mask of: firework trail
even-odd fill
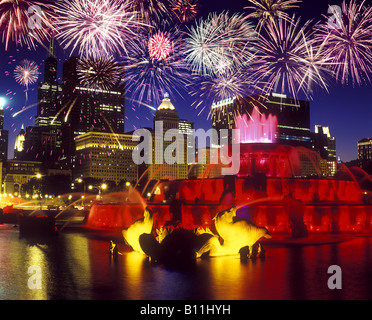
[[[64,121],[67,122],[68,120],[69,114],[70,116],[71,111],[75,104],[78,98],[79,97],[76,97],[69,107],[69,108],[65,116]]]
[[[64,0],[58,3],[57,8],[58,15],[56,24],[58,28],[58,32],[57,39],[61,40],[61,45],[66,49],[70,48],[72,54],[76,49],[80,55],[82,55],[94,57],[98,55],[108,55],[118,53],[122,50],[126,51],[126,43],[131,37],[135,37],[137,32],[144,24],[136,19],[129,0],[72,0],[70,1]]]
[[[25,107],[21,110],[17,112],[12,115],[13,118],[17,117],[18,115],[38,105],[37,104],[36,102],[35,104],[33,104],[27,107]]]
[[[284,20],[291,21],[290,16],[284,11],[294,8],[298,8],[297,4],[303,2],[300,0],[247,0],[253,5],[251,6],[244,7],[244,9],[251,9],[254,11],[248,15],[248,18],[254,18],[258,19],[257,28],[260,30],[266,22],[271,22],[272,24],[277,17]]]
[[[352,0],[348,3],[342,2],[341,12],[337,11],[333,5],[330,9],[336,22],[332,24],[329,23],[329,17],[327,17],[327,21],[318,25],[316,38],[320,41],[326,41],[326,54],[331,57],[333,62],[332,69],[334,71],[336,79],[343,84],[347,84],[351,81],[353,85],[371,82],[370,75],[372,71],[372,6],[365,6],[365,1],[359,4]]]
[[[137,103],[146,107],[154,111],[155,111],[158,109],[151,106],[150,105],[137,100],[131,99],[129,100],[135,103]]]
[[[75,104],[78,98],[77,96],[72,103],[72,107],[68,105],[68,103],[65,104],[57,113],[54,117],[51,122],[51,125],[55,124],[54,123],[54,121],[56,121],[60,114],[68,107],[69,107],[69,114],[72,108]],[[68,117],[64,119],[66,120],[64,121],[67,121]]]
[[[227,13],[218,14],[214,13],[209,15],[207,19],[200,19],[196,25],[191,27],[188,31],[188,36],[185,40],[185,49],[186,59],[193,72],[204,75],[207,74],[215,74],[223,72],[230,72],[238,67],[243,66],[254,56],[253,48],[253,44],[256,39],[256,34],[252,25],[243,14],[234,14],[231,16]]]
[[[19,45],[26,45],[30,48],[35,49],[35,42],[40,43],[44,40],[49,38],[55,28],[51,20],[54,14],[54,1],[45,1],[41,0],[37,1],[13,0],[0,0],[0,29],[2,33],[2,40],[5,46],[5,50],[7,50],[9,46],[9,42],[12,41]]]

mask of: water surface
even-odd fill
[[[146,300],[178,299],[187,300],[204,299],[208,300],[285,299],[372,299],[372,270],[371,251],[372,237],[358,237],[342,243],[313,246],[298,246],[266,247],[266,258],[241,262],[239,257],[222,257],[198,260],[192,268],[180,271],[168,270],[161,266],[152,264],[143,256],[134,252],[124,252],[115,262],[108,254],[108,242],[89,233],[63,232],[58,236],[43,243],[38,243],[25,239],[20,239],[18,230],[2,226],[0,230],[0,299],[105,299]],[[327,270],[330,265],[339,265],[342,269],[342,290],[330,290],[327,285],[328,277]],[[42,273],[42,289],[31,290],[28,286],[29,277],[28,268],[33,265],[40,266]],[[122,244],[119,249],[125,251]]]

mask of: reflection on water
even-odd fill
[[[129,299],[133,300],[170,299],[225,299],[229,300],[256,299],[351,299],[372,298],[372,290],[369,285],[372,279],[372,265],[371,250],[372,238],[359,238],[339,244],[301,247],[281,247],[277,248],[267,247],[265,259],[242,263],[239,258],[234,256],[213,258],[197,261],[194,267],[186,272],[172,271],[156,265],[151,265],[145,257],[135,252],[126,252],[115,261],[108,254],[108,242],[92,238],[88,234],[64,233],[43,244],[32,243],[26,239],[19,239],[17,229],[0,229],[0,299]],[[330,290],[327,286],[328,275],[327,268],[334,264],[340,265],[343,273],[343,290]],[[27,272],[30,265],[40,266],[42,273],[42,290],[32,290],[28,288],[28,280],[30,276]]]

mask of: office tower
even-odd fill
[[[310,107],[308,101],[291,99],[282,94],[270,93],[272,94],[258,95],[258,94],[243,98],[232,97],[232,98],[217,102],[212,105],[212,124],[213,128],[219,131],[221,129],[235,129],[235,121],[237,116],[246,114],[249,120],[254,108],[258,108],[259,112],[267,118],[269,115],[276,116],[278,122],[276,138],[276,143],[286,144],[294,146],[302,146],[311,148],[310,117]]]
[[[9,131],[3,129],[4,121],[4,108],[2,107],[0,107],[0,161],[6,161],[8,156],[8,147]]]
[[[360,167],[367,171],[367,173],[371,174],[372,172],[372,138],[364,138],[357,142],[358,148],[358,162]]]
[[[58,158],[57,140],[58,138],[57,133],[53,132],[53,130],[48,130],[48,127],[34,127],[28,126],[25,131],[22,126],[22,128],[16,139],[14,155],[14,159],[26,161],[32,161],[34,160],[43,162],[46,167],[50,168],[56,165],[54,163]]]
[[[50,46],[49,55],[45,61],[44,72],[44,81],[40,82],[38,86],[38,93],[37,114],[35,118],[35,127],[47,127],[48,130],[54,130],[57,134],[61,126],[61,116],[56,116],[62,107],[62,85],[57,80],[57,66],[58,62],[56,57],[54,56],[53,41],[52,41]]]
[[[76,163],[74,171],[74,178],[79,179],[92,178],[102,180],[108,180],[115,181],[116,184],[123,180],[130,182],[136,182],[138,179],[138,166],[132,161],[132,153],[138,142],[132,141],[132,135],[124,134],[118,134],[99,132],[89,132],[76,137]]]
[[[318,152],[323,159],[331,161],[335,161],[337,160],[336,151],[336,141],[335,137],[332,137],[330,131],[329,127],[327,127],[319,125],[315,125],[315,130],[313,134],[313,140],[314,150]]]
[[[319,125],[315,125],[314,133],[312,133],[313,148],[320,156],[323,160],[320,164],[323,175],[329,175],[333,176],[336,172],[337,168],[336,141],[335,137],[332,137],[330,131],[329,127]]]
[[[63,106],[66,107],[63,113],[62,138],[62,149],[64,159],[73,167],[74,163],[75,143],[75,138],[90,131],[112,133],[120,134],[124,133],[124,106],[125,100],[123,87],[118,85],[108,90],[96,89],[85,86],[80,83],[78,72],[78,57],[71,57],[63,64]]]
[[[21,159],[22,157],[25,145],[25,132],[24,127],[22,124],[21,130],[18,134],[16,138],[14,149],[14,159],[17,160]]]
[[[25,131],[23,127],[17,137],[15,146],[14,159],[29,161],[37,160],[42,162],[46,168],[50,168],[55,167],[56,162],[61,155],[61,118],[58,114],[62,107],[62,86],[57,80],[57,59],[54,55],[53,44],[53,39],[50,44],[49,55],[45,61],[44,76],[44,80],[38,84],[38,93],[37,114],[35,118],[34,127],[28,126]]]
[[[157,180],[162,178],[175,179],[183,179],[187,178],[188,168],[188,161],[187,152],[189,147],[188,143],[190,135],[193,135],[193,123],[183,119],[180,119],[174,106],[170,100],[168,93],[164,93],[164,98],[157,109],[154,119],[154,129],[153,136],[154,142],[153,161],[153,165],[150,167],[149,174],[152,180]],[[182,139],[177,139],[175,138],[171,141],[165,141],[164,136],[169,129],[174,129],[181,134]],[[171,154],[166,151],[168,146],[176,142],[176,148],[184,151],[179,153],[175,151]],[[174,164],[172,164],[172,157],[176,160]],[[159,131],[160,127],[162,128],[162,132]]]

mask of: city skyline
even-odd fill
[[[336,137],[337,143],[337,155],[345,162],[357,159],[357,142],[372,135],[372,130],[369,129],[368,118],[372,115],[369,107],[372,96],[371,84],[362,86],[342,85],[332,82],[329,88],[329,93],[323,90],[318,90],[310,101],[310,114],[311,130],[314,130],[315,125],[329,126],[332,135]],[[15,139],[22,127],[33,126],[37,112],[37,85],[43,78],[43,64],[48,55],[47,43],[44,49],[40,44],[35,51],[28,51],[25,46],[16,48],[12,43],[7,51],[3,50],[2,54],[4,58],[0,64],[0,97],[6,97],[4,125],[4,129],[9,130],[9,138],[8,157],[12,159]],[[188,92],[184,92],[184,98],[171,99],[181,118],[195,122],[195,128],[209,129],[213,124],[207,108],[199,115],[201,108],[196,109],[192,104],[193,100]],[[126,99],[125,132],[131,131],[139,128],[151,126],[155,113],[146,103],[140,104]],[[25,58],[36,61],[41,72],[38,82],[29,86],[26,99],[25,89],[15,82],[13,75],[13,70],[18,63]],[[327,4],[319,1],[316,3],[305,0],[300,4],[300,8],[296,10],[304,19],[313,18],[317,20],[322,19],[321,15],[327,15]],[[248,13],[242,8],[248,3],[238,0],[228,6],[223,3],[219,2],[210,7],[210,1],[203,1],[201,9],[201,13],[198,18],[207,16],[207,12],[229,10],[234,13],[238,11]],[[56,55],[58,59],[58,80],[62,82],[62,64],[68,57],[68,52],[64,51],[57,42],[56,47]],[[341,1],[333,1],[329,4],[341,5]],[[156,104],[149,106],[154,109],[158,108]]]
[[[0,0],[0,243],[0,300],[123,300],[125,314],[162,316],[211,315],[236,316],[247,313],[247,300],[351,300],[371,298],[372,194],[372,71],[372,0],[190,0]]]

